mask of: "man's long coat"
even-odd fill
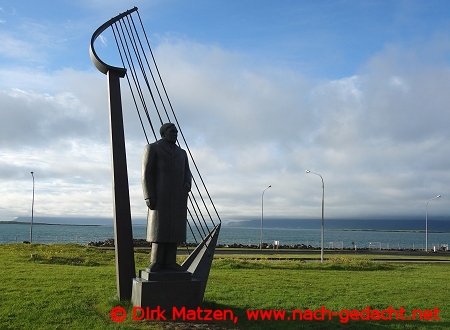
[[[191,173],[189,168],[187,155],[185,151],[179,147],[162,139],[154,143],[147,145],[144,150],[142,166],[142,182],[144,199],[151,198],[156,198],[156,205],[153,211],[149,209],[147,225],[147,241],[152,242],[170,243],[186,241],[187,201],[188,194],[191,184]]]

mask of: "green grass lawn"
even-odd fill
[[[131,316],[133,307],[129,302],[121,302],[116,299],[116,289],[114,251],[71,244],[32,245],[18,244],[0,244],[0,329],[215,329],[399,329],[450,329],[449,265],[440,263],[395,263],[373,262],[360,256],[336,256],[322,264],[297,260],[266,260],[262,257],[257,260],[243,259],[239,256],[219,256],[213,263],[202,309],[231,310],[239,319],[237,323],[226,321],[207,322],[209,324],[140,321],[133,320]],[[323,308],[332,312],[340,312],[344,322],[351,310],[377,309],[383,311],[390,306],[394,309],[405,308],[405,316],[411,316],[412,309],[433,311],[436,306],[441,311],[437,315],[441,320],[423,321],[358,321],[350,320],[346,323],[342,323],[338,314],[330,321],[287,320],[267,321],[247,320],[247,310],[275,310],[286,311],[285,318],[294,310],[313,310]],[[119,305],[127,309],[127,319],[121,323],[114,323],[110,317],[111,308]],[[135,256],[137,268],[142,269],[148,265],[148,253],[136,252]]]

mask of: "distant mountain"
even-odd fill
[[[325,229],[334,229],[363,230],[425,230],[425,219],[414,218],[412,219],[395,219],[391,220],[387,219],[346,220],[340,219],[325,219],[324,224]],[[321,229],[321,219],[263,219],[263,228],[280,228],[315,229]],[[428,220],[428,231],[443,231],[450,232],[450,218],[440,218],[438,219]],[[235,227],[241,227],[260,228],[261,224],[261,219],[251,219],[253,220],[239,221],[230,221],[226,226]]]
[[[406,230],[421,231],[425,230],[425,217],[415,217],[417,218],[383,219],[366,219],[362,220],[330,219],[325,219],[325,229],[370,230]],[[60,217],[34,217],[34,223],[58,224],[83,225],[100,225],[113,226],[113,218]],[[278,228],[317,229],[321,229],[321,219],[277,219],[270,218],[264,219],[263,228]],[[434,217],[428,220],[428,229],[430,232],[435,231],[441,231],[450,232],[450,217]],[[260,228],[261,224],[261,219],[250,219],[248,220],[236,220],[224,221],[223,226],[232,227],[241,227]],[[146,225],[146,219],[140,218],[136,218],[131,220],[133,225]],[[18,217],[13,221],[26,223],[30,223],[31,217]]]
[[[113,218],[109,218],[93,217],[89,218],[83,217],[33,217],[33,223],[58,224],[84,225],[101,225],[114,226]],[[13,221],[19,222],[30,223],[32,217],[18,217]],[[147,220],[138,218],[136,219],[132,219],[132,222],[134,225],[139,224],[145,224]]]

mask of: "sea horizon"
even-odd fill
[[[425,231],[426,223],[425,217],[408,217],[394,218],[339,219],[325,219],[324,223],[324,227],[329,230],[358,230],[381,231]],[[34,217],[33,221],[33,225],[56,225],[79,226],[114,226],[113,218],[91,217],[63,217],[53,216],[51,217]],[[321,229],[321,219],[297,219],[275,218],[263,218],[263,228],[298,229]],[[261,228],[261,219],[251,218],[242,220],[238,219],[222,220],[222,227],[249,228]],[[434,217],[427,220],[429,231],[442,232],[450,232],[450,217]],[[21,216],[12,219],[4,220],[0,219],[0,223],[8,224],[21,223],[31,223],[31,217],[25,217]],[[135,218],[131,220],[133,226],[146,225],[146,218]]]
[[[325,248],[342,249],[354,248],[383,249],[407,249],[420,250],[425,248],[425,220],[419,221],[392,221],[388,222],[391,228],[362,228],[362,221],[350,222],[358,228],[332,228],[333,221],[325,221]],[[43,223],[44,218],[38,217],[33,220],[33,243],[51,244],[56,243],[70,243],[87,244],[91,242],[101,242],[114,238],[114,228],[112,219],[108,219],[107,223],[97,224]],[[263,235],[263,243],[270,245],[276,241],[283,246],[293,246],[304,245],[316,248],[320,247],[321,233],[321,220],[301,221],[305,226],[310,226],[314,228],[289,228],[271,227],[271,220],[264,220]],[[220,232],[218,244],[229,246],[239,245],[246,246],[254,246],[260,244],[261,234],[260,220],[246,222],[247,226],[235,226],[231,223],[224,223]],[[24,218],[19,218],[20,222],[0,222],[0,244],[11,243],[19,243],[30,240],[30,233],[31,223]],[[448,247],[450,240],[450,230],[442,230],[442,224],[435,220],[430,220],[428,224],[428,248]],[[146,239],[146,223],[132,223],[133,239]],[[192,236],[188,228],[187,237],[187,243],[198,243],[202,238]],[[339,221],[333,225],[349,225],[349,221],[339,223]],[[444,225],[450,224],[447,220]],[[280,224],[274,220],[275,225]],[[369,221],[366,225],[370,225]]]

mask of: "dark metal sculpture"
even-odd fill
[[[125,143],[120,85],[120,78],[125,77],[126,69],[110,66],[101,61],[95,52],[94,41],[105,29],[125,15],[138,9],[136,7],[128,12],[118,16],[99,27],[94,33],[91,39],[90,48],[91,59],[97,68],[108,77],[108,89],[110,117],[110,136],[112,159],[113,206],[115,250],[117,290],[119,299],[123,300],[127,300],[131,299],[132,279],[136,276],[134,259],[133,240],[130,205],[129,189],[127,169]]]
[[[148,268],[150,272],[170,270],[184,270],[176,261],[177,243],[182,243],[186,241],[186,233],[187,205],[188,193],[191,189],[191,175],[186,152],[175,144],[178,132],[172,123],[166,123],[160,128],[161,139],[145,147],[142,166],[142,182],[144,198],[149,209],[147,228],[147,241],[152,242],[151,263]]]
[[[92,35],[90,47],[90,56],[97,69],[108,76],[111,139],[114,197],[114,219],[117,283],[118,296],[122,300],[131,300],[135,306],[148,306],[156,304],[162,306],[197,306],[202,301],[221,225],[221,221],[219,216],[189,148],[174,111],[157,66],[137,9],[136,6],[101,25]],[[185,220],[183,228],[188,228],[197,244],[196,248],[180,266],[170,272],[155,272],[159,266],[140,271],[136,278],[135,271],[128,182],[120,87],[120,78],[126,78],[135,107],[148,145],[152,145],[146,132],[150,128],[155,141],[159,140],[153,126],[171,122],[182,138],[177,140],[177,150],[183,148],[191,164],[192,186],[188,195],[188,206],[183,213]],[[106,31],[112,32],[123,67],[109,65],[100,59],[95,50],[95,41]],[[147,205],[152,209],[158,202],[148,195]],[[152,264],[159,260],[156,245]],[[159,269],[171,268],[166,265]],[[150,226],[150,236],[154,235]],[[174,249],[172,244],[169,249]]]

